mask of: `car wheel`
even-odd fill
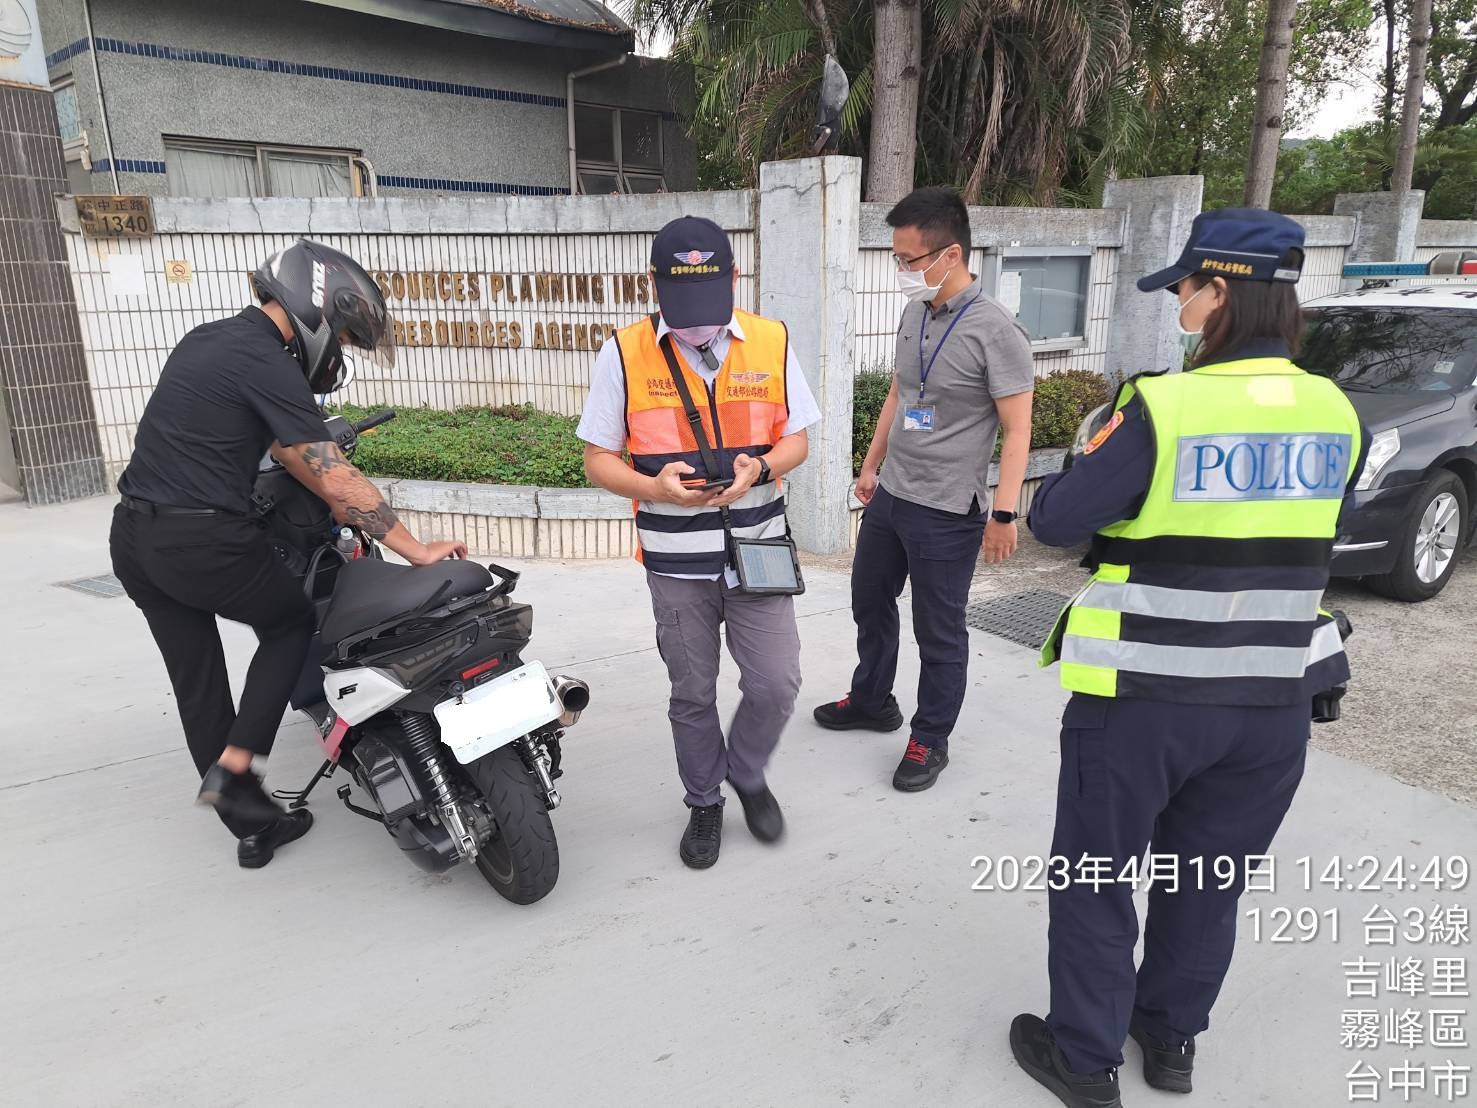
[[[1398,549],[1396,566],[1387,574],[1369,578],[1369,584],[1380,593],[1407,602],[1425,601],[1439,594],[1450,579],[1467,531],[1469,506],[1466,488],[1460,478],[1448,471],[1443,471],[1430,478],[1415,498],[1397,541]]]

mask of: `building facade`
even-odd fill
[[[596,0],[235,0],[39,0],[38,10],[73,192],[189,196],[416,196],[466,193],[540,195],[691,190],[696,184],[696,160],[673,91],[683,72],[664,60],[634,57],[632,29]]]

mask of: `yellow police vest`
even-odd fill
[[[1353,406],[1332,381],[1304,373],[1285,358],[1257,358],[1209,366],[1186,373],[1139,379],[1120,393],[1118,409],[1139,394],[1155,438],[1154,471],[1138,516],[1105,528],[1093,539],[1094,578],[1066,607],[1042,654],[1043,666],[1060,660],[1062,686],[1080,693],[1195,703],[1267,705],[1296,703],[1348,679],[1348,666],[1337,627],[1321,607],[1342,499],[1357,464],[1362,432]]]

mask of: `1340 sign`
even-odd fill
[[[151,198],[146,196],[97,196],[77,196],[76,201],[80,227],[84,235],[91,237],[148,237],[156,233]]]

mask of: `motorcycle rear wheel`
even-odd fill
[[[513,746],[504,746],[472,762],[466,768],[496,822],[498,831],[478,851],[476,866],[486,881],[503,897],[517,904],[532,904],[552,891],[559,874],[559,853],[552,822],[539,785]]]

